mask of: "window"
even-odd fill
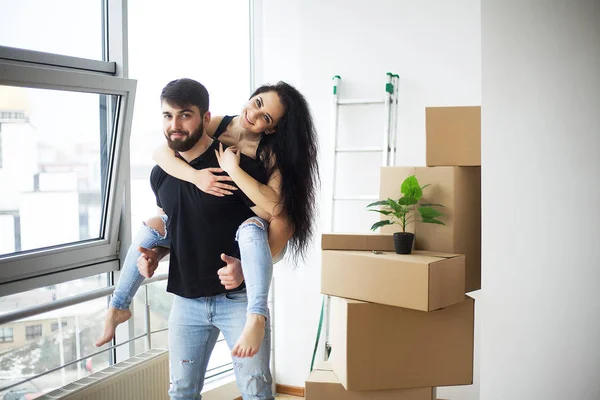
[[[3,172],[0,178],[4,201],[0,208],[0,213],[14,211],[19,216],[20,252],[27,251],[90,239],[102,238],[102,233],[109,154],[108,150],[112,133],[107,122],[113,120],[119,97],[101,94],[0,86],[0,97],[7,92],[12,95],[5,103],[14,99],[13,108],[22,107],[27,110],[9,113],[11,123],[2,123],[3,146],[6,152]],[[109,112],[105,111],[109,104],[114,105]]]
[[[123,146],[128,144],[136,82],[127,78],[126,0],[58,0],[50,2],[0,0],[0,128],[1,142],[0,197],[0,292],[13,293],[45,285],[49,281],[63,281],[118,268],[119,224],[128,172],[128,151],[123,151]]]
[[[5,314],[104,288],[110,283],[108,273],[118,269],[120,215],[129,223],[125,188],[129,187],[129,141],[136,82],[127,78],[126,0],[58,0],[50,2],[35,0],[0,0],[0,168],[0,314]],[[4,378],[0,385],[0,398],[10,398],[15,393],[36,393],[64,385],[90,373],[97,370],[107,366],[115,352],[109,351],[95,355],[94,343],[102,329],[107,299],[102,297],[79,304],[16,320],[4,315],[6,323],[1,326],[0,363]],[[74,362],[83,357],[86,363]]]
[[[42,325],[32,325],[30,326],[26,326],[26,340],[32,340],[37,338],[42,337]]]
[[[53,322],[51,325],[51,331],[54,332],[58,331],[59,327],[59,323],[57,322]],[[61,322],[61,327],[64,328],[68,326],[68,322],[64,321]]]
[[[0,173],[0,184],[3,200],[0,205],[0,216],[10,215],[13,219],[1,218],[2,228],[14,232],[13,248],[3,248],[0,254],[0,283],[13,281],[52,272],[117,260],[118,221],[121,209],[124,174],[119,174],[119,167],[122,156],[121,147],[131,120],[135,82],[125,79],[96,74],[20,65],[2,61],[0,48],[0,67],[4,71],[0,81],[0,93],[11,93],[1,96],[11,122],[2,122],[3,150],[3,167]]]
[[[99,1],[64,0],[43,1],[35,0],[0,0],[0,45],[44,52],[99,60],[103,59],[102,49],[103,43],[103,2]]]
[[[9,343],[14,341],[13,332],[13,328],[0,328],[0,343]]]
[[[104,368],[109,365],[110,352],[105,352],[95,356],[90,356],[99,350],[93,345],[102,331],[107,301],[106,296],[93,300],[0,325],[0,366],[5,378],[0,377],[0,399],[9,392],[21,388],[37,388],[41,392],[64,385]],[[6,296],[0,297],[0,315],[22,309],[29,308],[105,288],[108,284],[107,273],[87,277]],[[19,381],[82,358],[87,361],[70,365],[61,370],[57,370],[14,388],[3,390],[3,388]],[[2,337],[9,338],[14,334],[14,339],[2,341]],[[91,368],[87,360],[92,357]],[[62,328],[59,336],[59,322]]]

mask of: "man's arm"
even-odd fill
[[[165,257],[169,254],[170,250],[170,248],[164,247],[155,247],[151,249],[157,254],[159,263],[164,257]]]

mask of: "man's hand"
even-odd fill
[[[244,279],[240,260],[236,258],[223,254],[221,254],[221,258],[227,265],[218,270],[218,274],[222,285],[228,290],[234,289],[238,287],[243,283]]]
[[[205,169],[194,171],[193,182],[198,188],[204,192],[215,196],[222,197],[226,195],[233,195],[232,191],[237,190],[237,187],[222,182],[232,181],[231,177],[224,175],[216,175],[213,173],[220,173],[225,172],[220,168],[205,168]]]
[[[142,247],[138,247],[138,251],[142,253],[139,257],[137,261],[137,266],[140,274],[146,278],[149,278],[153,276],[156,269],[157,269],[160,259],[162,258],[158,252],[152,249],[147,249]]]

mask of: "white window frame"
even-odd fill
[[[60,246],[50,249],[41,249],[23,253],[14,253],[0,258],[0,283],[6,283],[45,274],[62,271],[79,267],[107,262],[118,259],[118,229],[123,197],[123,189],[125,182],[121,167],[122,143],[129,141],[136,85],[134,80],[92,73],[55,69],[30,65],[20,65],[0,60],[0,85],[60,90],[72,92],[95,93],[120,96],[115,117],[116,125],[112,133],[111,148],[108,155],[108,170],[106,194],[106,208],[104,238]]]

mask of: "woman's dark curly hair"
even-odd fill
[[[291,249],[294,261],[306,258],[309,242],[314,232],[314,224],[316,216],[316,198],[317,186],[320,181],[317,159],[318,153],[318,142],[314,125],[308,104],[303,95],[294,87],[287,83],[281,81],[273,85],[266,84],[255,90],[251,97],[268,92],[276,92],[285,110],[283,117],[279,120],[275,128],[275,133],[267,135],[263,133],[257,150],[257,159],[265,162],[269,176],[276,170],[280,170],[281,178],[281,194],[283,205],[283,209],[292,225],[293,235],[290,241]]]

